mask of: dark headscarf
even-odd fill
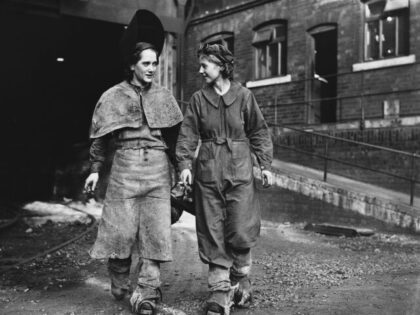
[[[206,43],[206,44],[201,45],[197,52],[198,57],[202,56],[206,56],[210,61],[222,67],[222,76],[226,78],[231,78],[232,76],[234,61],[233,55],[228,48],[220,44],[210,44]]]

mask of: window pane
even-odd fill
[[[228,37],[224,38],[224,45],[228,48],[230,52],[232,52],[233,55],[234,53],[234,42],[233,37]]]
[[[408,44],[409,40],[408,33],[409,35],[408,27],[409,29],[408,18],[408,14],[404,14],[398,17],[398,55],[408,55],[409,53],[409,46]]]
[[[366,7],[366,17],[378,16],[378,15],[382,14],[385,7],[386,1],[384,0],[385,1],[380,1],[369,3]]]
[[[218,44],[222,45],[226,47],[233,53],[234,53],[233,48],[234,39],[233,36],[228,36],[224,37],[220,37],[219,39],[215,40],[205,41],[209,44]]]
[[[287,23],[273,23],[262,28],[256,31],[253,40],[253,45],[255,48],[255,61],[256,59],[255,71],[256,79],[266,78],[281,75],[286,63],[286,53],[281,49],[286,49],[287,45],[286,43],[287,39]]]
[[[221,39],[217,40],[209,41],[207,43],[211,45],[216,44],[224,45],[223,44],[223,43]]]
[[[274,37],[281,40],[285,38],[286,34],[286,30],[285,25],[282,24],[275,27],[275,33]]]
[[[391,16],[387,16],[383,21],[383,57],[387,57],[396,56],[396,17]]]
[[[266,57],[266,46],[262,47],[258,47],[257,50],[257,74],[258,78],[263,78],[267,76]]]
[[[279,74],[278,67],[279,69],[279,61],[278,63],[279,57],[279,45],[278,43],[274,43],[274,44],[269,45],[269,49],[268,68],[268,76],[274,76]]]
[[[379,21],[375,21],[367,23],[366,44],[366,58],[367,60],[378,59],[379,57],[379,43],[380,39],[379,30]]]
[[[273,30],[272,28],[268,28],[270,29],[265,29],[257,31],[254,36],[253,43],[253,44],[266,43],[272,40]]]

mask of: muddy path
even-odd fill
[[[264,222],[260,244],[254,252],[253,278],[255,293],[254,306],[248,310],[233,310],[234,314],[420,314],[420,296],[419,239],[413,236],[390,234],[379,234],[369,238],[340,238],[328,237],[306,231],[298,224],[283,224]],[[1,314],[132,314],[127,301],[115,302],[110,295],[105,262],[90,260],[86,252],[94,240],[94,232],[76,243],[57,253],[16,270],[13,270],[1,276],[0,303]],[[195,231],[193,227],[193,218],[184,216],[179,224],[175,225],[173,231],[175,261],[162,265],[163,294],[166,302],[183,310],[188,314],[200,314],[201,305],[206,297],[206,268],[198,259]]]
[[[394,231],[378,230],[374,236],[349,238],[327,236],[304,230],[304,222],[287,222],[291,217],[273,218],[272,211],[265,214],[260,241],[253,253],[254,263],[252,277],[255,294],[253,306],[247,310],[234,309],[232,314],[301,314],[420,314],[420,237],[415,235],[399,234]],[[127,300],[118,302],[111,297],[105,261],[91,260],[87,253],[95,238],[96,229],[76,242],[58,251],[0,275],[0,314],[110,314],[129,315],[131,311]],[[207,269],[198,258],[193,216],[184,213],[179,223],[173,225],[173,245],[174,261],[162,265],[162,289],[165,302],[183,310],[188,314],[201,314],[201,306],[207,295]],[[0,232],[0,256],[13,249],[13,255],[39,250],[49,240],[66,239],[87,228],[83,226],[51,225],[39,230],[33,230],[28,237],[24,232],[27,227],[17,225],[13,228]],[[271,208],[278,204],[275,196],[271,196]],[[287,206],[286,198],[282,196],[283,203]],[[33,242],[24,242],[29,236]],[[132,273],[133,277],[136,268],[133,264]],[[295,204],[297,200],[291,199],[290,204]]]

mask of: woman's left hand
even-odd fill
[[[263,186],[264,188],[268,188],[268,187],[272,186],[273,182],[273,176],[271,172],[272,171],[266,170],[262,170],[262,176]]]

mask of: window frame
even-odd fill
[[[410,55],[409,42],[409,7],[385,11],[386,8],[387,0],[372,0],[364,2],[364,61],[372,61],[381,60],[406,56]],[[384,22],[388,17],[395,18],[394,36],[395,40],[394,49],[394,54],[389,56],[384,55]],[[372,38],[369,34],[369,25],[373,22],[377,22],[379,40],[378,45],[378,57],[369,57],[368,41]],[[368,5],[383,2],[384,6],[381,12],[368,17]],[[402,39],[399,37],[401,36],[400,27],[404,20],[407,28],[403,35],[406,38]],[[406,49],[401,48],[401,43],[405,43]]]
[[[217,43],[221,44],[226,47],[234,54],[234,42],[235,44],[234,37],[234,33],[232,32],[227,31],[223,31],[208,36],[201,40],[201,43],[205,43],[212,44]],[[231,43],[231,47],[229,47],[229,42]]]
[[[287,50],[287,20],[272,20],[259,25],[253,29],[254,33],[252,44],[254,47],[254,76],[255,80],[260,80],[287,75],[287,58],[286,54]],[[277,67],[276,71],[269,71],[270,66],[273,64],[273,59],[270,55],[270,51],[273,46],[277,54],[276,63],[277,63]],[[260,57],[260,50],[265,56],[265,73],[262,73]],[[281,29],[281,35],[276,33]]]

